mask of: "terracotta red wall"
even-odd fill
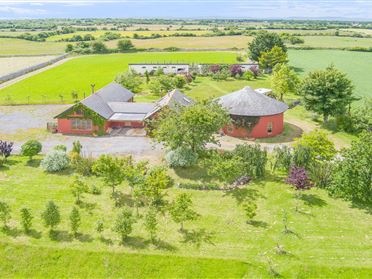
[[[111,122],[107,122],[107,127],[126,127],[141,128],[145,126],[144,122],[140,121],[122,121],[124,122],[118,121],[109,121]]]
[[[282,132],[284,128],[284,122],[283,113],[280,114],[260,117],[259,122],[255,126],[249,134],[248,129],[232,126],[234,127],[224,127],[223,132],[227,135],[240,138],[264,138],[276,136]],[[272,124],[272,133],[269,135],[267,131],[269,122],[273,123]]]
[[[99,130],[99,127],[97,126],[93,126],[91,130],[73,130],[72,127],[72,123],[71,119],[57,119],[58,128],[57,128],[59,133],[66,134],[70,134],[87,135],[91,134],[94,132]],[[105,126],[106,128],[106,123]]]

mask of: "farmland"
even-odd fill
[[[57,174],[47,174],[33,164],[27,164],[25,158],[14,156],[10,162],[10,167],[0,170],[0,192],[2,199],[11,205],[14,220],[20,219],[18,213],[21,206],[28,206],[35,216],[33,234],[26,236],[18,228],[20,223],[11,221],[11,230],[2,233],[2,242],[0,246],[7,255],[0,260],[2,275],[52,277],[67,267],[69,276],[81,276],[88,273],[93,277],[104,275],[109,276],[143,277],[154,276],[167,277],[171,275],[184,277],[235,277],[266,277],[270,276],[267,258],[275,263],[275,270],[284,277],[317,277],[321,276],[343,278],[371,276],[371,240],[368,236],[371,229],[370,215],[362,210],[353,207],[347,202],[330,198],[322,189],[313,189],[303,194],[301,199],[296,198],[292,189],[282,182],[281,174],[276,178],[269,175],[265,180],[251,183],[248,188],[228,192],[220,191],[204,191],[173,189],[167,190],[167,197],[171,198],[183,191],[191,194],[200,217],[196,222],[185,224],[188,231],[200,232],[204,237],[185,240],[184,236],[177,231],[177,225],[164,217],[159,219],[161,229],[158,234],[162,244],[158,247],[149,243],[140,223],[136,225],[127,245],[120,245],[120,241],[111,230],[112,221],[119,210],[110,198],[110,189],[103,186],[101,181],[93,177],[85,179],[87,183],[101,187],[103,191],[101,195],[85,194],[84,204],[91,205],[80,209],[82,216],[81,235],[77,238],[71,238],[68,233],[68,215],[75,202],[68,186],[73,179],[71,175]],[[62,222],[58,228],[56,238],[50,239],[47,231],[42,225],[40,215],[47,201],[52,199],[56,201],[61,210]],[[205,181],[206,177],[201,176],[202,170],[195,168],[188,170],[170,170],[169,174],[179,183],[198,182]],[[240,205],[245,199],[254,197],[258,206],[258,210],[254,225],[247,224]],[[289,235],[283,234],[282,209],[287,211],[290,229],[296,234]],[[94,230],[94,223],[101,218],[106,223],[102,239]],[[287,255],[275,254],[276,245],[281,245],[291,254]],[[119,187],[121,192],[126,195],[130,192],[129,187],[124,184]],[[127,263],[127,268],[118,267],[119,263]],[[58,261],[50,262],[50,258],[58,258]],[[17,262],[18,269],[10,268]],[[133,268],[138,264],[142,268]],[[40,156],[34,162],[39,162]]]
[[[52,55],[61,54],[65,52],[66,42],[39,42],[29,41],[21,39],[5,38],[0,38],[0,56],[24,55]]]
[[[0,76],[8,74],[27,67],[41,63],[45,62],[54,58],[56,56],[31,56],[29,57],[0,57]]]

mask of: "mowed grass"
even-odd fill
[[[63,54],[65,50],[66,44],[65,42],[37,42],[20,39],[12,38],[0,38],[0,56],[23,55],[44,55]]]
[[[271,268],[284,277],[349,278],[367,278],[372,276],[372,216],[363,209],[353,208],[350,203],[330,198],[324,190],[314,189],[305,192],[297,199],[292,188],[282,182],[284,178],[281,174],[272,175],[268,173],[265,180],[253,182],[243,189],[231,191],[204,191],[168,189],[166,199],[171,200],[177,194],[184,192],[192,196],[196,210],[200,215],[200,219],[185,224],[186,234],[178,232],[179,226],[172,221],[167,214],[159,217],[158,245],[150,244],[148,233],[144,231],[142,218],[135,226],[125,245],[121,244],[118,235],[111,231],[114,219],[120,208],[115,207],[110,195],[111,189],[103,185],[101,181],[93,177],[86,180],[88,184],[103,187],[103,193],[99,195],[85,194],[80,211],[82,218],[80,233],[75,239],[70,233],[68,216],[75,202],[68,186],[73,178],[70,172],[58,174],[46,174],[37,166],[41,157],[36,157],[34,162],[28,164],[25,158],[13,156],[5,168],[0,169],[0,199],[11,204],[12,216],[9,229],[0,232],[0,248],[3,252],[0,261],[0,271],[3,277],[60,277],[164,277],[201,277],[206,278],[269,277]],[[54,200],[61,210],[62,222],[57,228],[57,232],[52,240],[42,224],[41,213],[49,200]],[[177,183],[204,183],[209,181],[204,169],[196,167],[189,169],[168,171]],[[27,237],[21,230],[19,209],[25,206],[31,208],[34,216],[32,233]],[[253,198],[258,205],[257,214],[252,224],[248,224],[241,204]],[[131,206],[129,186],[122,185],[117,188],[123,194],[125,206]],[[95,222],[100,219],[104,220],[105,228],[101,238],[95,231]],[[288,227],[293,233],[283,234],[283,210],[288,214]],[[278,244],[288,254],[279,254],[275,252]],[[143,208],[139,214],[144,214]]]
[[[361,97],[372,97],[372,81],[371,77],[372,67],[372,53],[362,52],[357,52],[334,50],[288,50],[289,60],[289,64],[295,67],[296,70],[299,74],[304,75],[310,71],[318,69],[323,69],[332,64],[337,68],[346,73],[353,83],[355,87],[355,93]]]
[[[123,54],[97,55],[78,57],[67,62],[59,66],[43,72],[21,81],[15,84],[0,90],[0,104],[20,104],[28,102],[28,96],[30,96],[30,103],[61,103],[62,100],[60,96],[63,96],[63,101],[67,103],[72,102],[71,92],[76,91],[79,95],[80,99],[91,92],[91,84],[95,84],[95,89],[97,90],[114,80],[117,74],[128,70],[128,63],[195,63],[235,63],[237,54],[234,52],[179,52],[171,53],[163,52],[161,53],[141,53]]]

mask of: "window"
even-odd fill
[[[273,123],[271,122],[270,121],[267,125],[267,133],[270,134],[272,133],[273,127]]]
[[[72,129],[75,130],[92,130],[92,120],[88,119],[82,119],[74,118],[76,119],[72,119]]]

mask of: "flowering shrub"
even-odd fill
[[[241,66],[239,64],[235,64],[231,66],[230,69],[230,73],[232,77],[241,76],[243,75],[243,72]]]
[[[0,140],[0,157],[4,157],[5,158],[9,157],[12,151],[13,147],[13,143],[11,142],[4,141]]]
[[[213,65],[212,64],[209,68],[209,71],[213,73],[216,73],[220,71],[221,70],[221,66],[217,64]]]
[[[310,189],[313,185],[310,180],[305,169],[305,168],[293,166],[290,170],[288,178],[286,179],[286,183],[293,185],[296,190],[305,190]]]

